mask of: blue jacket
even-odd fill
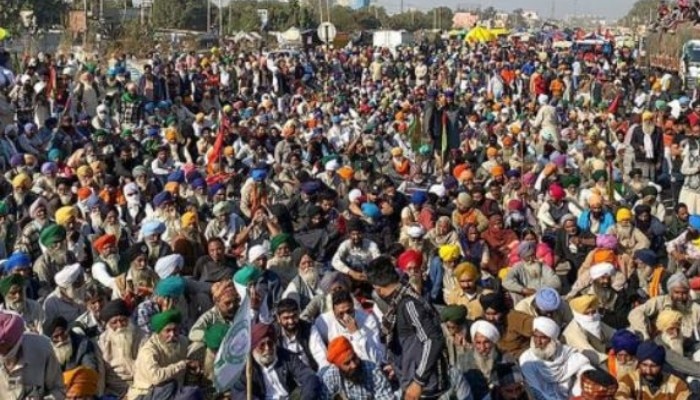
[[[603,211],[603,216],[600,225],[599,229],[598,234],[603,234],[607,233],[608,229],[615,224],[615,220],[613,216],[608,210]],[[580,215],[577,222],[578,227],[583,231],[590,232],[590,210],[586,208]]]

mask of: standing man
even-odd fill
[[[367,271],[367,278],[377,294],[389,305],[382,322],[382,333],[386,340],[390,363],[399,380],[403,394],[405,400],[429,399],[437,399],[449,389],[449,378],[446,359],[443,350],[445,340],[441,330],[439,317],[432,305],[407,286],[401,284],[392,259],[382,255],[371,262]]]

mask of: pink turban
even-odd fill
[[[596,247],[606,249],[612,250],[616,249],[618,243],[617,238],[613,235],[605,234],[601,234],[596,237]]]
[[[14,346],[20,339],[25,329],[24,323],[22,317],[18,314],[15,313],[2,311],[0,314],[0,344],[8,344]]]

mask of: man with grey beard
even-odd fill
[[[31,178],[27,173],[23,172],[13,178],[11,182],[13,190],[12,194],[6,198],[8,212],[13,221],[18,222],[30,218],[29,211],[31,206],[38,197],[39,196],[30,191],[32,184]]]
[[[153,268],[158,260],[163,257],[172,253],[172,250],[169,244],[161,240],[161,235],[165,232],[166,228],[164,224],[157,220],[148,220],[150,221],[145,221],[141,227],[141,242],[147,246],[148,252],[147,264],[152,268]]]
[[[116,251],[114,244],[102,249],[110,254],[101,254],[103,262],[99,262],[93,265],[92,270],[93,278],[112,291],[112,299],[126,299],[138,301],[141,298],[152,292],[158,279],[157,274],[146,264],[148,252],[147,246],[142,243],[137,243],[129,248],[124,260],[128,265],[127,271],[113,277],[111,274],[112,269],[110,265],[115,265],[117,273],[120,269],[120,258]],[[114,238],[114,235],[104,235],[110,238]]]
[[[105,305],[100,314],[100,318],[107,328],[99,337],[98,342],[106,368],[105,375],[105,395],[121,398],[125,395],[133,380],[134,369],[138,350],[142,343],[143,336],[140,330],[134,328],[130,319],[130,313],[125,302],[121,300],[113,300]]]
[[[41,254],[41,248],[39,244],[39,237],[41,230],[49,224],[47,209],[47,202],[43,197],[39,197],[31,206],[29,211],[31,219],[22,229],[22,231],[16,246],[16,250],[22,251],[27,254],[33,259],[37,259]]]
[[[274,326],[270,324],[256,323],[251,330],[251,345],[253,360],[252,386],[253,398],[264,399],[285,399],[298,388],[300,392],[299,398],[306,399],[316,398],[321,391],[320,381],[314,372],[297,357],[284,348],[278,347],[277,338]],[[246,374],[241,374],[240,378],[234,385],[232,392],[233,399],[245,398],[247,387]],[[273,384],[279,382],[284,384]]]
[[[84,302],[85,277],[83,269],[78,263],[65,266],[62,270],[55,274],[54,278],[57,288],[49,294],[44,302],[44,312],[46,316],[46,321],[53,321],[56,317],[61,316],[72,321],[78,318],[86,309]]]
[[[518,254],[522,261],[514,265],[508,272],[506,277],[503,281],[503,288],[507,290],[512,295],[515,304],[522,299],[535,293],[538,289],[547,287],[557,290],[561,289],[561,283],[559,278],[553,270],[554,269],[545,266],[535,258],[535,244],[527,241],[522,241],[518,247]]]
[[[0,280],[0,295],[2,295],[3,303],[0,307],[0,310],[6,310],[13,311],[21,315],[27,329],[29,331],[37,333],[41,333],[44,316],[43,310],[38,302],[25,298],[24,289],[24,277],[18,274],[11,274]]]
[[[668,278],[666,285],[668,294],[654,297],[633,309],[629,315],[630,328],[644,336],[644,338],[649,338],[651,329],[650,327],[654,317],[658,315],[661,311],[669,309],[677,311],[682,314],[681,327],[681,333],[683,338],[692,338],[700,325],[700,304],[693,302],[690,297],[690,287],[688,279],[683,273],[679,271]]]
[[[519,361],[525,380],[533,391],[536,398],[545,398],[555,400],[567,400],[573,396],[581,395],[580,374],[584,371],[593,369],[588,358],[559,341],[560,327],[552,320],[546,317],[536,317],[533,322],[533,332],[530,348],[521,355]]]
[[[33,268],[41,286],[40,295],[45,296],[49,292],[55,288],[55,283],[54,276],[60,271],[63,266],[75,263],[76,259],[73,254],[67,250],[66,236],[67,232],[63,226],[55,224],[51,224],[43,229],[38,240],[43,247],[43,253],[35,262]]]
[[[633,129],[630,144],[634,151],[635,160],[641,168],[643,176],[652,180],[657,177],[657,173],[660,169],[661,158],[663,155],[663,149],[662,134],[660,130],[656,125],[654,113],[647,111],[642,114],[642,123]]]
[[[310,252],[304,248],[296,248],[292,254],[292,265],[298,268],[298,274],[293,278],[282,295],[282,298],[287,298],[295,300],[299,306],[301,310],[305,309],[312,299],[323,292],[319,284],[320,282],[319,269]]]
[[[683,316],[680,312],[672,310],[663,310],[658,315],[656,321],[656,327],[659,334],[654,341],[658,344],[666,348],[666,356],[665,363],[673,373],[683,378],[689,378],[700,379],[700,362],[696,362],[688,357],[686,357],[686,348],[691,349],[694,347],[694,340],[685,340],[681,335],[681,323]]]
[[[637,365],[636,352],[641,341],[639,337],[629,330],[622,329],[615,332],[610,341],[610,348],[607,366],[608,372],[618,380],[637,369]]]
[[[496,346],[501,336],[496,326],[485,320],[480,320],[473,323],[470,328],[470,332],[472,348],[463,353],[458,356],[455,367],[465,374],[466,379],[470,384],[473,395],[475,399],[482,399],[487,395],[490,388],[490,383],[497,380],[496,367],[499,364],[517,362],[511,356],[502,354]]]
[[[615,329],[622,329],[628,326],[627,316],[632,306],[632,302],[626,291],[617,291],[612,287],[612,283],[616,278],[618,273],[614,265],[604,262],[591,266],[589,272],[591,284],[579,290],[570,292],[566,297],[568,299],[583,295],[593,295],[597,297],[599,302],[598,308],[604,323]]]

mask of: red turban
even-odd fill
[[[84,200],[91,196],[92,192],[92,190],[88,187],[83,187],[77,190],[77,196],[79,200]]]
[[[113,245],[112,246],[116,245],[116,236],[111,234],[105,234],[96,239],[93,244],[94,248],[100,253],[102,253],[105,247],[109,245]]]
[[[418,251],[414,249],[410,249],[405,251],[398,257],[397,261],[397,265],[399,269],[405,272],[408,268],[410,264],[414,264],[416,266],[421,266],[423,262],[423,258],[422,254]]]
[[[347,361],[350,357],[354,356],[354,351],[350,342],[345,336],[339,336],[330,341],[328,347],[327,356],[327,360],[334,365],[338,366]]]
[[[554,184],[552,185],[551,185],[549,189],[549,193],[552,198],[556,200],[560,200],[564,198],[566,195],[564,190],[561,186]]]
[[[276,334],[273,324],[257,323],[258,324],[254,324],[251,330],[251,348],[254,349],[265,339],[270,339],[275,340]]]

